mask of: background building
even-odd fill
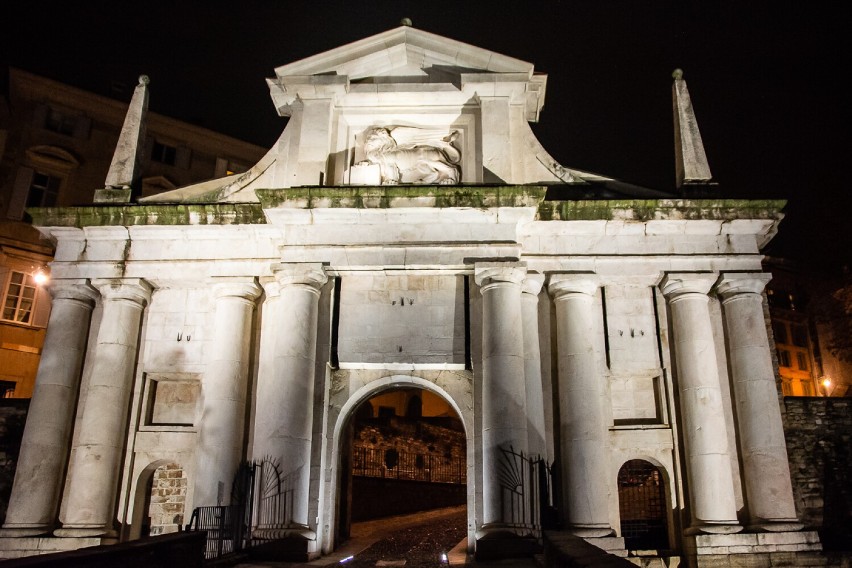
[[[852,396],[852,342],[848,339],[852,317],[852,304],[849,293],[848,276],[841,274],[832,274],[811,269],[803,269],[799,263],[769,256],[764,262],[764,266],[773,276],[767,287],[767,296],[777,354],[783,396],[830,396],[835,397]]]
[[[0,303],[0,396],[22,398],[31,396],[50,309],[50,296],[39,284],[37,278],[49,276],[48,264],[52,257],[53,245],[30,226],[26,208],[92,205],[94,189],[102,188],[128,107],[129,93],[123,101],[101,96],[11,67],[9,71],[8,91],[0,99]],[[134,191],[137,196],[148,196],[200,181],[243,171],[263,155],[263,148],[209,130],[149,112],[141,162],[141,177]]]

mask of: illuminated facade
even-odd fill
[[[308,558],[333,551],[341,524],[344,433],[357,407],[374,396],[403,387],[427,390],[450,406],[464,425],[469,550],[499,556],[540,537],[541,519],[530,508],[538,490],[524,480],[529,455],[559,464],[557,512],[562,528],[618,555],[626,555],[639,512],[618,502],[643,487],[653,489],[659,513],[655,545],[693,566],[715,566],[733,552],[751,565],[768,566],[773,553],[812,558],[821,549],[815,532],[801,530],[794,504],[764,305],[761,249],[777,231],[782,201],[687,200],[562,166],[542,147],[529,126],[543,109],[547,78],[526,62],[405,26],[276,69],[268,82],[276,112],[290,118],[279,139],[255,165],[238,174],[123,203],[120,192],[96,209],[61,207],[30,210],[37,227],[58,245],[53,266],[51,331],[44,349],[63,360],[43,358],[13,495],[3,532],[12,542],[52,534],[45,542],[76,540],[80,546],[142,535],[153,471],[176,463],[186,486],[185,510],[224,502],[243,458],[274,462],[282,506],[253,520],[255,538],[287,541],[294,553]],[[701,164],[694,140],[682,138],[686,165]],[[679,75],[674,85],[679,102],[685,100],[685,85]],[[691,106],[680,115],[689,135]],[[60,393],[80,392],[76,405]]]

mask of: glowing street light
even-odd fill
[[[36,285],[41,286],[47,283],[49,277],[45,271],[41,267],[33,273],[33,279]]]
[[[824,390],[824,396],[830,396],[833,389],[832,388],[833,383],[830,377],[824,377],[820,382]]]

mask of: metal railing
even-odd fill
[[[553,499],[552,470],[541,457],[526,455],[522,452],[517,452],[511,446],[507,448],[500,448],[501,456],[499,467],[499,481],[501,488],[502,521],[522,536],[531,535],[537,539],[541,538],[543,525],[550,525],[549,516],[554,504]]]
[[[352,458],[352,475],[356,476],[386,478],[404,480],[421,481],[436,483],[466,484],[466,460],[463,458],[419,453],[401,452],[392,449],[384,450],[360,447],[354,447]]]
[[[242,531],[236,526],[234,513],[235,506],[214,506],[198,507],[194,509],[187,530],[192,531],[207,531],[207,537],[204,556],[206,560],[220,557],[242,549],[243,540],[241,536]]]

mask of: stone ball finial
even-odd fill
[[[682,80],[683,76],[683,70],[679,68],[676,68],[672,73],[672,75],[673,79],[678,80]]]
[[[413,23],[411,19],[406,17],[401,19],[400,24],[401,26],[412,27],[413,27]]]
[[[139,76],[138,80],[140,85],[147,85],[151,82],[148,76],[144,74],[143,74]]]

